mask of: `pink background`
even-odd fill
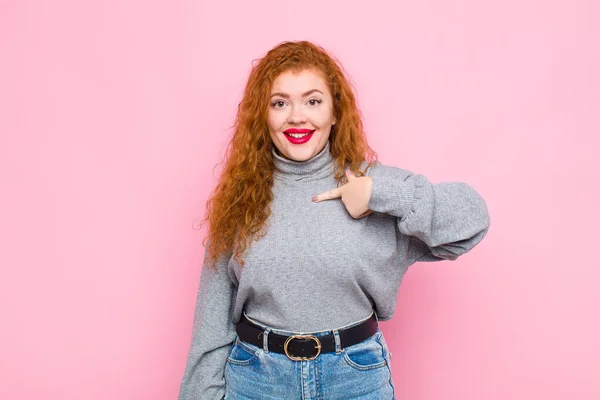
[[[2,184],[0,215],[0,399],[176,399],[187,353],[206,231],[195,229],[214,184],[236,110],[252,62],[281,41],[308,39],[320,44],[341,60],[356,87],[370,143],[383,162],[424,174],[434,181],[467,181],[485,197],[491,216],[490,233],[478,247],[457,261],[414,265],[404,278],[394,319],[381,325],[393,353],[392,368],[399,400],[600,399],[600,349],[598,232],[600,100],[600,7],[597,1],[474,0],[405,2],[387,1],[222,2],[212,1],[40,1],[4,0],[0,7],[0,176]]]

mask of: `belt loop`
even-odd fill
[[[268,345],[268,336],[271,329],[267,327],[263,333],[263,349],[265,353],[267,353],[269,352]]]
[[[341,351],[341,344],[338,329],[334,329],[333,331],[335,343],[335,348],[336,354],[339,354]]]

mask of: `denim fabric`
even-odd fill
[[[322,353],[314,360],[295,361],[288,358],[285,354],[269,352],[265,342],[261,348],[240,340],[237,336],[229,351],[224,372],[226,385],[225,400],[257,399],[264,400],[344,400],[352,399],[363,400],[395,400],[391,372],[390,353],[382,333],[378,328],[374,335],[357,344],[340,349],[338,329],[313,333],[317,337],[330,333],[334,333],[336,340],[336,352]],[[272,329],[264,326],[263,340],[272,332],[285,335],[302,333]]]

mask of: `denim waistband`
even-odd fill
[[[255,320],[250,317],[243,310],[243,315],[250,321],[265,330],[267,330],[272,333],[283,335],[312,335],[317,337],[333,333],[342,329],[346,329],[357,325],[369,319],[374,313],[377,320],[378,321],[377,313],[374,311],[365,318],[355,322],[339,327],[321,331],[311,332],[305,332],[291,331],[273,328],[266,325]]]

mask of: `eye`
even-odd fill
[[[312,106],[316,106],[316,105],[321,103],[323,101],[319,99],[311,99],[310,98],[309,103]]]
[[[285,102],[281,100],[278,100],[271,103],[271,106],[275,108],[280,108],[284,106],[285,104]]]

